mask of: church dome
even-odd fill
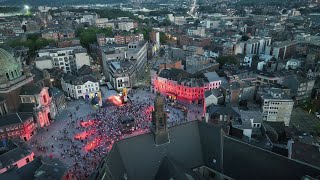
[[[13,57],[14,56],[5,50],[0,48],[0,74],[1,80],[5,79],[9,81],[17,78],[21,76],[22,75],[20,63]]]

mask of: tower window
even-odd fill
[[[7,72],[6,75],[7,79],[10,79],[9,74]]]
[[[11,72],[12,78],[14,78],[14,74],[12,70]]]

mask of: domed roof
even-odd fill
[[[7,76],[8,79],[11,80],[21,76],[21,67],[20,65],[13,56],[12,54],[11,54],[5,50],[0,48],[0,76]]]

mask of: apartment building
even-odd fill
[[[315,84],[315,80],[311,79],[307,79],[302,77],[298,75],[291,75],[286,77],[285,77],[283,81],[283,85],[291,89],[291,93],[290,94],[297,104],[301,104],[305,103],[310,100],[312,92],[313,89]]]
[[[143,76],[145,69],[146,64],[147,66],[147,44],[149,44],[145,41],[142,41],[138,42],[133,42],[126,45],[116,45],[118,44],[110,45],[105,47],[101,47],[101,52],[103,67],[105,77],[109,77],[109,73],[108,71],[110,70],[108,61],[119,60],[128,60],[134,64],[136,77],[139,78]]]
[[[61,69],[66,73],[76,72],[76,71],[84,65],[89,65],[90,67],[90,63],[91,59],[87,53],[86,49],[81,46],[73,46],[75,47],[57,48],[43,49],[39,50],[37,56],[35,60],[35,64],[37,68],[41,70],[48,69],[57,68]]]
[[[291,115],[294,103],[294,102],[291,97],[286,94],[283,90],[279,88],[268,87],[263,89],[262,89],[260,93],[259,92],[262,103],[261,105],[263,117],[264,122],[265,121],[278,122],[283,122],[285,126],[289,126],[290,122]]]

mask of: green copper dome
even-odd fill
[[[5,50],[0,48],[0,76],[2,80],[5,79],[6,79],[9,81],[17,78],[21,76],[22,74],[20,65],[13,56],[13,55],[8,52]]]

